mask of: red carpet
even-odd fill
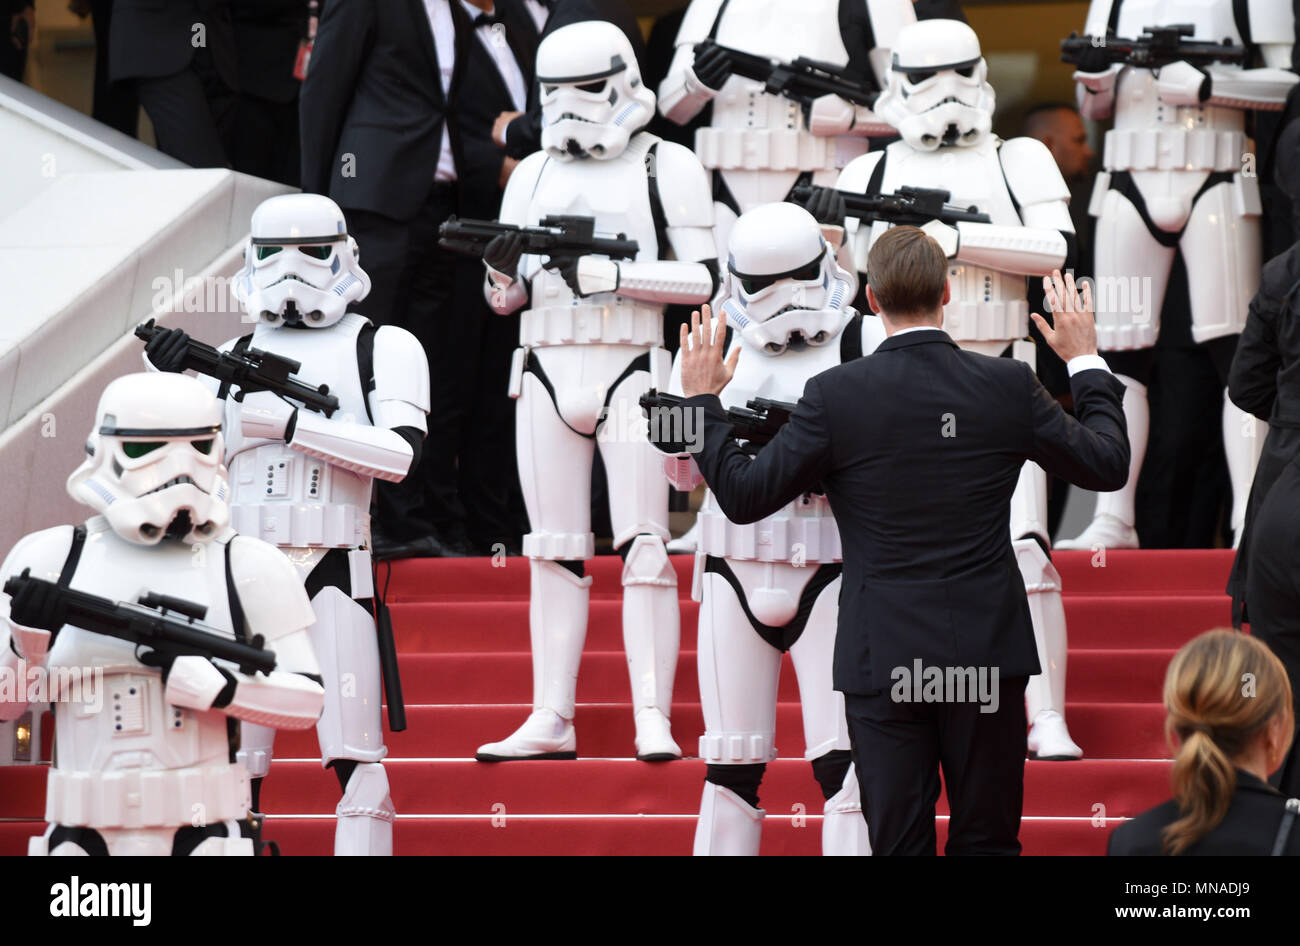
[[[410,728],[390,738],[390,777],[399,818],[394,832],[398,854],[684,854],[690,851],[704,765],[694,760],[652,765],[632,761],[633,730],[620,626],[619,558],[603,556],[589,564],[594,583],[590,626],[578,691],[578,761],[478,764],[471,759],[477,745],[505,736],[526,717],[532,697],[527,616],[528,564],[514,557],[496,567],[487,559],[401,562],[394,567],[389,595],[402,659]],[[1022,840],[1026,854],[1100,854],[1112,825],[1168,797],[1160,689],[1165,667],[1177,646],[1199,632],[1228,623],[1228,600],[1222,591],[1231,562],[1230,551],[1112,552],[1103,562],[1088,552],[1055,553],[1064,586],[1071,641],[1068,716],[1073,736],[1085,750],[1085,761],[1066,763],[1028,762]],[[269,834],[290,854],[330,854],[338,783],[313,760],[314,731],[280,734],[274,768],[263,789]],[[819,853],[821,796],[803,754],[795,678],[788,666],[781,685],[777,743],[784,758],[770,765],[760,793],[766,811],[763,854]],[[0,769],[0,854],[22,854],[28,836],[41,830],[45,769],[19,766]],[[690,558],[676,559],[683,598],[682,652],[677,677],[673,726],[678,743],[691,755],[702,728],[694,654],[697,606],[688,599]],[[940,799],[940,845],[946,832],[946,804]]]

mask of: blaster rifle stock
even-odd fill
[[[268,675],[276,666],[275,654],[263,648],[263,639],[259,634],[246,644],[224,636],[212,628],[196,622],[207,614],[204,605],[152,593],[144,593],[137,604],[119,602],[33,577],[27,568],[20,575],[11,577],[4,584],[3,591],[13,598],[27,585],[48,586],[63,605],[66,623],[91,632],[129,642],[165,657],[197,656],[228,661],[250,676],[257,671]],[[169,610],[186,616],[184,620],[168,615]]]
[[[191,337],[181,370],[192,370],[227,384],[237,386],[239,391],[230,395],[240,402],[246,394],[262,391],[267,391],[301,402],[306,408],[329,417],[339,408],[338,398],[329,393],[328,385],[313,387],[292,377],[301,367],[300,363],[278,355],[250,348],[240,353],[224,352]],[[166,330],[158,326],[151,319],[135,329],[135,335],[147,343]]]

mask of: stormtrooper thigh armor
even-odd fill
[[[775,634],[788,633],[804,595],[816,595],[802,631],[789,648],[799,683],[807,759],[822,780],[822,763],[834,771],[824,788],[822,853],[864,855],[870,852],[855,774],[848,756],[849,746],[842,696],[832,688],[831,671],[840,577],[812,586],[820,571],[816,563],[801,567],[787,563],[723,560],[743,592],[743,600],[725,575],[712,569],[700,575],[701,602],[698,653],[700,689],[706,728],[698,752],[708,766],[694,846],[695,855],[758,855],[764,811],[748,802],[731,786],[756,794],[765,764],[776,758],[775,726],[782,651],[759,635],[745,610]]]
[[[590,479],[594,448],[599,445],[608,478],[614,544],[626,553],[623,570],[623,625],[636,725],[637,758],[655,760],[681,756],[669,730],[672,689],[678,651],[680,624],[676,575],[665,550],[667,491],[659,457],[644,438],[645,422],[636,401],[650,387],[650,371],[634,365],[648,353],[628,346],[586,345],[542,348],[529,353],[542,373],[532,369],[519,376],[517,443],[523,491],[533,530],[522,543],[531,569],[530,633],[533,655],[533,713],[517,732],[502,742],[481,746],[477,758],[488,761],[522,758],[573,758],[576,754],[574,720],[577,674],[586,632],[591,578],[582,574],[582,564],[595,553],[590,525]],[[657,348],[648,352],[650,365],[664,363],[667,354]]]

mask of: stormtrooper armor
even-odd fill
[[[899,32],[889,84],[877,104],[877,111],[898,127],[903,140],[852,161],[839,178],[839,190],[891,194],[903,185],[950,190],[953,202],[989,214],[991,223],[959,222],[955,227],[932,221],[923,228],[948,252],[951,299],[944,312],[944,329],[961,347],[995,357],[1006,353],[1034,365],[1034,348],[1029,340],[1025,276],[1042,276],[1065,264],[1074,233],[1068,211],[1068,189],[1046,147],[1032,138],[1000,140],[990,132],[994,98],[975,33],[962,22],[928,19]],[[1043,673],[1031,678],[1027,690],[1030,753],[1040,758],[1079,758],[1082,753],[1070,738],[1064,721],[1067,643],[1060,580],[1047,552],[1046,475],[1038,465],[1027,461],[1012,499],[1012,539],[1028,595]],[[869,248],[890,223],[849,218],[846,225],[858,270],[865,273]]]
[[[758,806],[758,791],[765,765],[777,757],[775,734],[778,684],[783,652],[790,652],[798,678],[804,725],[805,753],[824,796],[822,842],[824,855],[867,855],[870,849],[850,748],[842,695],[834,690],[831,678],[841,567],[840,538],[826,497],[808,493],[765,519],[742,526],[729,521],[708,491],[700,512],[693,597],[700,602],[698,673],[706,730],[698,746],[707,771],[694,845],[696,855],[758,855],[764,811]],[[874,349],[885,333],[878,317],[860,317],[850,306],[852,279],[839,265],[816,220],[800,206],[780,202],[743,213],[733,229],[722,297],[732,345],[743,349],[735,375],[720,395],[725,407],[744,407],[751,397],[797,402],[809,377]],[[665,471],[675,487],[690,490],[702,481],[694,460],[687,454],[665,458]],[[680,394],[680,358],[670,386]]]
[[[361,315],[343,312],[348,302],[362,300],[370,287],[340,209],[328,197],[302,194],[270,198],[255,210],[244,270],[236,277],[237,295],[259,321],[252,334],[225,344],[223,350],[254,348],[300,362],[296,377],[314,387],[324,382],[340,403],[329,419],[263,391],[237,400],[210,380],[225,404],[232,526],[282,548],[308,589],[316,617],[309,630],[326,686],[325,706],[317,727],[323,766],[334,768],[343,792],[337,811],[335,855],[391,855],[394,810],[382,761],[386,754],[381,716],[381,667],[372,602],[374,592],[369,544],[369,511],[373,479],[400,481],[419,458],[429,407],[429,373],[423,348],[408,331],[392,326],[375,327]],[[239,753],[257,788],[270,769],[274,731],[245,723]]]
[[[680,636],[676,576],[667,556],[667,490],[637,402],[651,384],[663,387],[669,375],[669,355],[661,348],[664,305],[708,301],[716,286],[716,254],[711,233],[712,209],[707,176],[690,151],[639,130],[653,115],[654,96],[643,84],[627,37],[606,21],[589,21],[558,29],[541,43],[535,64],[541,88],[544,150],[527,157],[513,172],[504,195],[500,217],[505,224],[532,225],[551,213],[591,216],[597,233],[622,233],[639,244],[635,259],[616,261],[589,255],[570,262],[519,254],[519,242],[500,236],[487,247],[485,293],[495,311],[505,315],[524,307],[509,394],[517,400],[517,447],[520,477],[532,529],[522,544],[531,569],[530,622],[534,670],[533,711],[518,732],[477,750],[480,761],[575,757],[575,681],[586,632],[590,580],[582,564],[593,555],[589,483],[594,451],[598,446],[607,472],[614,543],[623,556],[623,630],[632,688],[638,759],[659,760],[681,756],[670,732],[670,704]]]
[[[60,526],[27,536],[14,547],[0,571],[5,579],[22,573],[118,602],[133,602],[149,591],[206,606],[203,624],[235,640],[262,636],[277,660],[272,673],[249,676],[229,664],[199,656],[177,656],[164,671],[142,647],[63,623],[53,602],[22,593],[0,599],[3,671],[42,669],[51,681],[59,753],[49,775],[46,804],[47,832],[29,843],[29,854],[252,855],[249,778],[230,750],[227,722],[236,718],[278,728],[309,728],[321,713],[323,691],[308,633],[313,613],[284,556],[263,541],[235,535],[227,526],[229,489],[222,458],[221,407],[199,382],[184,376],[139,374],[118,378],[102,393],[84,464],[68,479],[69,494],[99,512],[82,526]],[[0,719],[15,719],[26,709],[22,693],[0,705]]]
[[[889,67],[889,53],[899,28],[916,20],[909,0],[745,0],[692,0],[679,31],[674,58],[659,91],[660,110],[668,119],[683,125],[711,103],[711,123],[696,132],[695,150],[702,164],[715,174],[716,238],[720,259],[725,255],[736,216],[764,203],[782,201],[798,180],[829,186],[848,161],[866,152],[869,136],[893,136],[894,129],[870,110],[830,94],[817,100],[806,116],[800,103],[764,92],[762,82],[720,72],[702,62],[697,74],[694,46],[709,38],[727,47],[788,62],[799,56],[847,68],[866,82],[883,88]]]
[[[1159,333],[1159,318],[1175,253],[1181,249],[1186,265],[1194,341],[1210,344],[1223,376],[1261,272],[1260,200],[1257,181],[1250,170],[1245,119],[1247,110],[1280,110],[1297,77],[1290,70],[1295,28],[1292,4],[1276,0],[1093,0],[1084,32],[1135,37],[1151,26],[1194,24],[1194,34],[1185,39],[1248,45],[1263,65],[1256,69],[1221,63],[1201,69],[1180,61],[1156,70],[1113,64],[1075,73],[1082,115],[1093,120],[1114,117],[1114,128],[1106,133],[1103,162],[1088,212],[1096,218],[1095,292],[1099,349],[1123,354],[1113,359],[1126,389],[1124,407],[1131,445],[1130,476],[1123,490],[1099,495],[1092,523],[1075,539],[1058,543],[1058,548],[1136,548],[1134,499],[1149,432],[1148,360],[1128,353],[1152,349]],[[1235,406],[1225,394],[1221,422],[1233,497],[1231,522],[1235,542],[1239,541],[1251,482],[1263,437],[1263,424]]]

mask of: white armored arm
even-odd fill
[[[0,673],[13,682],[12,686],[0,686],[0,721],[10,721],[22,715],[28,706],[26,680],[20,664],[30,667],[44,665],[52,636],[50,631],[17,624],[10,618],[10,597],[0,592]],[[26,536],[15,545],[0,568],[0,583],[21,574],[24,569],[30,569],[29,576],[52,582],[57,582],[71,545],[73,530],[71,526],[59,526]]]
[[[1260,52],[1264,65],[1260,68],[1242,69],[1212,64],[1202,71],[1184,62],[1176,63],[1159,71],[1157,86],[1161,99],[1170,104],[1200,104],[1248,110],[1281,110],[1292,87],[1300,78],[1290,71],[1296,24],[1292,4],[1275,0],[1247,0],[1247,19],[1250,24],[1251,42]]]
[[[667,74],[658,89],[657,99],[659,112],[675,124],[685,124],[695,117],[716,95],[717,91],[701,83],[693,70],[694,46],[707,38],[720,11],[722,0],[692,0],[680,27],[675,42],[675,52]]]
[[[1088,120],[1106,120],[1113,112],[1115,97],[1115,86],[1119,75],[1125,67],[1121,64],[1111,64],[1105,71],[1095,73],[1079,71],[1073,72],[1073,79],[1078,83],[1077,98],[1080,114]],[[1106,35],[1113,0],[1093,0],[1085,20],[1084,33],[1089,36],[1102,37]]]
[[[374,390],[367,396],[375,427],[393,429],[407,426],[427,434],[427,415],[430,409],[430,378],[426,353],[416,337],[407,330],[393,326],[381,326],[375,331],[373,352]]]
[[[666,233],[674,259],[614,261],[588,256],[579,261],[578,275],[582,293],[617,291],[621,296],[653,302],[690,304],[707,302],[716,290],[717,253],[713,235],[713,200],[708,175],[692,152],[672,142],[662,141],[657,146],[653,170],[666,225]]]
[[[859,137],[873,137],[896,135],[896,129],[868,107],[854,104],[832,93],[818,98],[813,104],[809,116],[809,130],[812,134],[825,137],[844,135]]]
[[[261,725],[278,728],[301,729],[314,725],[322,710],[324,698],[319,667],[306,629],[316,620],[295,569],[278,549],[251,537],[232,537],[230,567],[249,636],[262,635],[265,647],[276,655],[276,668],[268,675],[250,676],[226,667],[224,673],[204,657],[177,657],[168,676],[166,695],[169,704],[203,710],[215,707],[230,716]],[[233,693],[227,692],[233,679]],[[228,700],[220,699],[225,690]]]

